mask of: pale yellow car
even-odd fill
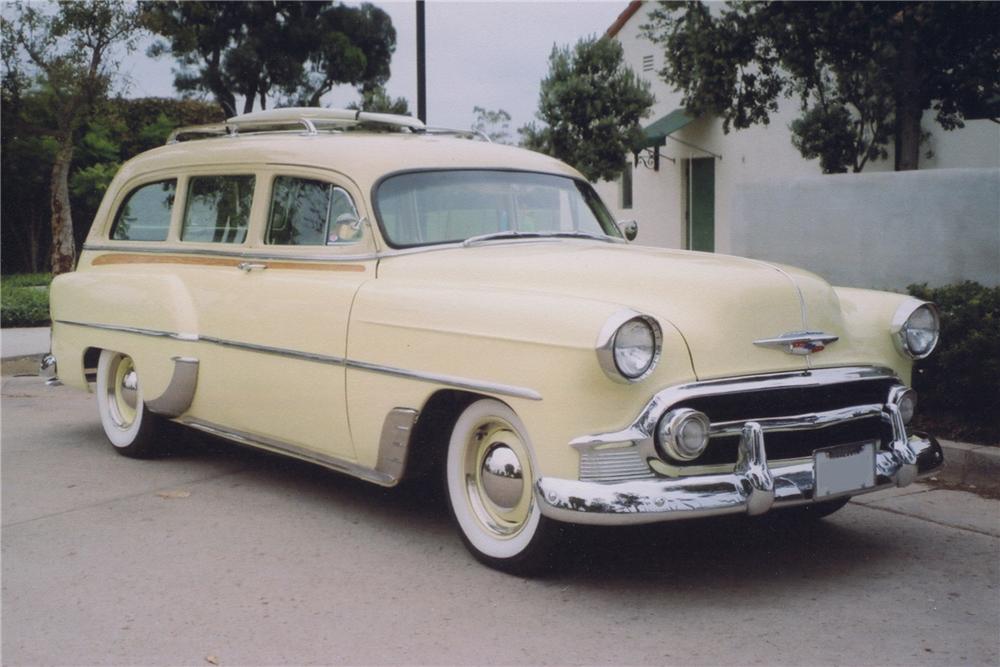
[[[524,573],[549,564],[564,524],[632,524],[783,510],[810,517],[829,514],[855,495],[910,482],[943,464],[935,438],[908,429],[917,398],[909,386],[912,362],[931,353],[939,337],[936,307],[899,294],[833,287],[802,270],[744,258],[646,247],[632,243],[635,223],[617,224],[579,172],[548,156],[431,128],[410,118],[326,109],[283,109],[238,116],[221,125],[179,129],[168,144],[130,160],[111,183],[74,271],[51,285],[52,349],[42,371],[65,384],[95,392],[104,431],[118,453],[139,457],[160,455],[170,443],[163,430],[168,421],[315,463],[388,487],[426,472],[444,475],[451,510],[465,544],[480,561],[504,570]]]

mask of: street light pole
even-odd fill
[[[417,115],[420,120],[426,123],[427,119],[426,102],[426,52],[424,15],[425,11],[424,0],[416,0],[416,22],[417,44]]]

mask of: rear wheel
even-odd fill
[[[147,458],[161,455],[165,451],[159,436],[163,419],[152,413],[145,407],[139,375],[132,358],[125,354],[109,350],[102,350],[97,369],[97,397],[98,407],[105,434],[118,453],[135,458]]]
[[[466,546],[477,559],[494,568],[515,574],[532,574],[548,568],[551,564],[555,545],[561,530],[558,524],[542,516],[533,492],[534,475],[529,442],[523,423],[509,407],[497,400],[483,399],[470,404],[457,419],[450,438],[445,468],[447,492],[451,511]]]

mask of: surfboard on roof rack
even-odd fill
[[[182,127],[172,131],[167,140],[168,144],[188,139],[224,136],[235,136],[243,132],[290,132],[300,128],[305,134],[314,135],[322,131],[337,131],[363,124],[383,125],[420,133],[447,134],[490,140],[480,132],[427,126],[421,120],[409,116],[368,112],[357,110],[310,107],[289,107],[248,113],[232,117],[221,123]]]

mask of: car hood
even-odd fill
[[[846,332],[837,295],[825,281],[805,271],[739,257],[620,244],[571,240],[541,240],[477,245],[398,255],[380,263],[379,276],[404,280],[534,291],[574,296],[628,307],[656,317],[664,327],[674,326],[686,341],[695,373],[702,378],[807,368],[806,358],[755,345],[753,341],[792,332],[821,331],[843,337]]]

